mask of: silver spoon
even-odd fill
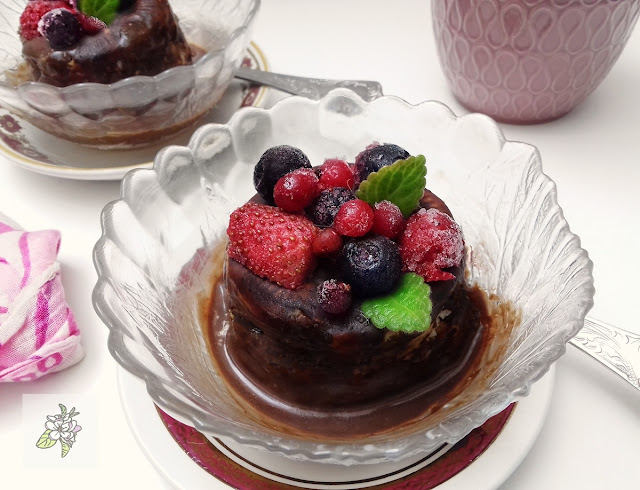
[[[576,336],[570,340],[571,344],[588,354],[620,376],[640,391],[640,335],[606,324],[593,318],[587,317],[584,322],[584,326]]]
[[[242,67],[236,72],[235,77],[240,79],[275,88],[290,94],[303,96],[317,101],[334,88],[347,88],[352,90],[361,97],[364,101],[370,101],[383,95],[381,84],[375,81],[355,80],[337,80],[310,78],[300,77],[252,69],[250,68]]]

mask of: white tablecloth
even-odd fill
[[[119,197],[119,183],[65,180],[40,175],[0,162],[0,209],[27,229],[58,228],[63,235],[60,259],[67,296],[82,331],[87,355],[80,365],[32,384],[0,385],[0,489],[166,488],[163,481],[146,459],[127,427],[117,392],[116,364],[106,349],[107,330],[93,310],[90,297],[96,278],[91,249],[100,235],[99,213],[106,203]],[[595,265],[596,296],[592,316],[640,334],[635,308],[639,302],[640,184],[640,32],[636,30],[624,52],[603,84],[578,108],[558,121],[536,126],[502,125],[506,138],[530,143],[540,148],[545,172],[558,184],[558,198],[573,231],[578,234]],[[438,63],[432,34],[429,2],[416,0],[383,1],[379,0],[264,0],[253,37],[266,55],[273,71],[316,77],[374,79],[381,82],[386,94],[397,95],[415,104],[428,99],[441,100],[459,114],[466,113],[449,92]],[[570,346],[566,355],[557,364],[555,390],[546,422],[530,453],[503,486],[509,490],[640,488],[636,472],[640,456],[640,393]],[[22,394],[55,394],[73,393],[91,397],[96,403],[97,426],[82,429],[97,434],[98,456],[84,467],[61,464],[51,468],[35,468],[23,462]],[[212,479],[212,488],[224,488]]]

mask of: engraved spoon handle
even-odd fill
[[[640,335],[621,329],[592,318],[586,317],[584,326],[574,338],[570,340],[571,344],[588,354],[623,378],[640,391]]]
[[[272,87],[290,94],[298,95],[317,100],[321,98],[334,88],[347,88],[352,90],[366,101],[370,101],[378,97],[382,96],[382,89],[381,84],[375,81],[353,80],[334,80],[309,78],[287,75],[241,67],[236,73],[235,77],[241,79],[260,84]]]

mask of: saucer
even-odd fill
[[[351,490],[369,488],[392,490],[414,489],[460,490],[471,488],[482,490],[495,489],[507,479],[525,457],[539,433],[547,414],[552,394],[555,366],[533,386],[530,395],[493,417],[456,444],[445,444],[429,455],[422,454],[396,463],[346,466],[294,461],[280,455],[246,447],[228,439],[208,438],[194,429],[173,419],[154,404],[147,393],[144,382],[118,366],[118,382],[122,405],[131,430],[144,453],[159,473],[176,488],[219,490],[234,488],[242,490],[320,489]]]
[[[5,159],[20,167],[39,173],[62,178],[84,180],[119,180],[129,171],[136,168],[148,168],[152,166],[155,155],[162,148],[169,145],[186,145],[196,128],[190,128],[169,139],[142,149],[105,151],[87,147],[49,135],[17,116],[0,108],[0,159]],[[239,108],[248,106],[261,107],[266,98],[267,88],[234,79],[219,102],[204,118],[197,126],[208,123],[226,123]],[[268,64],[264,54],[255,43],[251,42],[242,63],[247,67],[268,71]]]

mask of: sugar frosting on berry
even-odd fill
[[[464,255],[464,242],[461,229],[457,223],[447,215],[436,209],[421,209],[409,218],[404,231],[400,239],[400,252],[403,262],[404,270],[414,272],[420,275],[428,282],[455,279],[454,275],[444,270],[459,265]]]

